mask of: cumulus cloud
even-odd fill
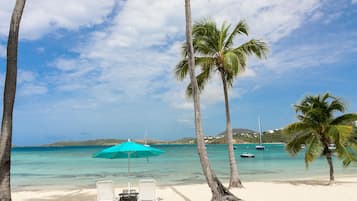
[[[93,32],[90,36],[87,43],[75,48],[80,58],[70,59],[62,58],[56,61],[57,69],[63,73],[58,81],[61,85],[60,89],[64,90],[79,89],[86,85],[91,98],[107,101],[116,101],[125,97],[125,101],[148,95],[157,96],[169,101],[177,108],[189,108],[193,105],[184,97],[183,90],[178,91],[177,84],[173,79],[173,68],[180,58],[180,47],[184,39],[185,28],[184,11],[184,2],[176,0],[172,1],[159,0],[153,1],[131,0],[123,4],[119,12],[115,15],[107,28]],[[306,18],[312,15],[321,5],[320,0],[303,0],[283,1],[279,0],[263,1],[253,1],[249,0],[235,1],[228,0],[216,1],[197,0],[192,2],[194,20],[210,17],[220,23],[224,21],[235,23],[242,19],[246,19],[251,28],[251,36],[255,38],[263,38],[271,43],[275,42],[287,36],[293,31],[301,26]],[[218,81],[213,81],[207,87],[207,91],[202,94],[202,101],[209,105],[223,100],[220,87]],[[255,76],[254,67],[242,75],[242,79]],[[87,77],[91,73],[96,76]],[[242,40],[236,40],[237,45]],[[171,97],[177,97],[176,101]],[[242,38],[246,40],[250,38]]]
[[[38,79],[38,75],[35,72],[27,70],[19,69],[18,74],[18,78],[17,83],[19,90],[19,92],[18,92],[20,96],[42,95],[47,93],[48,91],[47,84],[42,81]]]
[[[46,94],[48,90],[46,86],[44,85],[35,84],[29,83],[30,84],[25,84],[20,87],[19,90],[19,94],[20,96],[41,95]]]
[[[43,2],[38,0],[33,0],[27,5],[22,26],[22,34],[25,39],[36,39],[54,30],[61,29],[76,30],[80,28],[102,23],[108,19],[108,15],[112,15],[106,26],[89,34],[85,42],[74,48],[79,57],[71,58],[61,57],[52,63],[53,69],[56,73],[47,77],[50,83],[56,85],[55,89],[61,92],[80,91],[92,100],[106,102],[129,101],[149,95],[168,102],[176,108],[192,108],[192,103],[185,97],[184,90],[189,80],[178,85],[173,76],[173,68],[180,58],[180,47],[184,40],[185,27],[184,8],[184,2],[177,0],[172,1],[158,0],[152,1],[132,0],[123,2],[102,0],[98,2],[93,0],[63,1],[56,0]],[[226,0],[216,1],[198,0],[192,2],[193,18],[196,20],[209,17],[221,24],[224,20],[233,24],[244,18],[250,26],[250,37],[266,40],[272,45],[287,36],[305,23],[306,19],[319,20],[323,14],[320,10],[323,0],[298,0],[284,1],[280,0],[260,1],[244,0],[238,1]],[[209,83],[201,98],[204,105],[214,104],[223,100],[219,78]],[[271,68],[276,68],[279,62],[293,66],[293,61],[289,59],[289,52],[278,52],[265,64]],[[10,0],[4,0],[0,6],[0,20],[7,21],[12,7]],[[248,69],[239,79],[247,79],[256,76],[257,71],[256,62],[250,60]],[[235,88],[231,93],[231,97],[239,97],[242,92]],[[7,35],[6,26],[0,27],[0,35]],[[235,41],[237,45],[249,39],[244,37]],[[114,9],[119,2],[121,9]],[[60,9],[57,5],[63,5]],[[303,55],[304,50],[300,50]]]
[[[31,82],[35,80],[36,74],[34,72],[30,71],[28,71],[20,69],[18,73],[18,75],[17,84],[20,85],[27,82]]]
[[[316,67],[325,64],[332,64],[337,62],[341,60],[349,54],[357,53],[356,42],[343,42],[331,40],[330,43],[301,45],[297,45],[293,46],[288,49],[283,48],[283,49],[277,51],[263,64],[268,68],[276,72],[281,73],[285,72],[292,69],[301,68],[299,69],[306,68]]]
[[[178,109],[189,110],[193,110],[193,105],[192,98],[186,96],[185,90],[190,81],[187,78],[184,82],[180,83],[176,83],[176,86],[172,86],[171,90],[167,91],[167,93],[162,96],[164,100],[170,103],[174,107]],[[212,76],[211,81],[207,83],[204,90],[200,96],[201,107],[204,109],[213,104],[224,101],[223,89],[222,82],[219,75]],[[244,92],[238,87],[230,88],[229,95],[230,98],[239,98]]]
[[[76,30],[82,27],[89,27],[93,25],[102,23],[111,12],[115,4],[115,0],[78,0],[74,1],[68,0],[53,0],[49,1],[33,0],[31,1],[27,1],[21,24],[21,37],[27,39],[36,39],[46,34],[58,29]],[[5,23],[0,23],[0,36],[6,36],[8,33],[11,13],[15,2],[11,0],[2,0],[0,3],[0,21]]]

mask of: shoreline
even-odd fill
[[[57,145],[45,144],[43,145],[35,145],[17,146],[12,146],[12,148],[55,148],[64,148],[69,147],[67,148],[76,147],[100,147],[113,146],[117,144],[93,144],[83,145],[79,144],[69,145]],[[197,145],[194,143],[151,143],[150,145],[193,145]],[[281,145],[287,144],[284,142],[267,142],[262,144],[273,145]],[[234,143],[234,145],[244,144],[245,145],[256,145],[260,143],[243,142],[241,143]],[[227,143],[225,143],[208,143],[205,145],[223,145]]]
[[[328,177],[315,177],[287,180],[248,182],[243,182],[244,188],[238,189],[231,189],[231,192],[240,198],[247,201],[259,201],[263,200],[270,201],[320,201],[333,201],[338,200],[351,201],[355,201],[354,191],[357,187],[357,176],[345,175],[336,178],[336,183],[332,185],[328,185]],[[49,187],[41,189],[20,189],[12,192],[14,201],[65,201],[96,200],[96,189],[92,187],[85,187],[73,189],[69,189],[57,187]],[[210,200],[211,195],[210,190],[207,184],[161,185],[157,185],[157,195],[160,200],[166,201],[199,201]],[[122,191],[126,186],[122,184],[116,184],[115,189],[116,195]],[[138,190],[137,185],[133,185],[132,188]]]
[[[95,188],[95,181],[92,185],[71,184],[47,185],[26,185],[20,186],[12,185],[12,192],[31,191],[39,191],[45,189],[49,190],[58,189],[72,190],[81,189],[88,189]],[[279,179],[279,178],[275,179],[263,178],[258,180],[254,180],[242,181],[244,185],[244,183],[295,183],[301,183],[305,181],[317,181],[324,182],[328,183],[328,176],[317,175],[317,176],[306,177],[286,178]],[[201,185],[205,185],[205,182],[189,182],[185,183],[167,184],[160,184],[160,180],[157,180],[157,187],[174,186],[180,186]],[[343,180],[352,178],[356,178],[356,182],[357,180],[357,175],[351,174],[335,174],[335,180]],[[116,183],[114,180],[114,188],[124,188],[127,184],[127,182],[121,183]],[[221,182],[225,184],[228,183],[228,179],[222,179]],[[135,185],[138,183],[132,183]],[[108,180],[107,178],[103,180]]]

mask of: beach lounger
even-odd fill
[[[157,201],[156,196],[156,181],[153,179],[142,179],[144,180],[139,180],[139,201]]]
[[[113,181],[107,180],[105,181],[100,181],[96,182],[97,194],[97,201],[113,201],[118,200],[115,198],[115,194],[113,185]]]

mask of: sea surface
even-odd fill
[[[205,182],[197,153],[196,145],[156,145],[152,147],[163,149],[165,153],[157,157],[131,159],[131,173],[128,178],[128,159],[104,159],[92,158],[92,154],[97,152],[105,148],[104,146],[76,147],[35,147],[13,148],[12,155],[12,176],[11,180],[13,188],[29,187],[34,186],[50,186],[94,187],[96,181],[107,179],[114,180],[116,184],[125,184],[129,181],[135,184],[139,179],[146,178],[152,178],[156,179],[159,185],[182,184],[191,184]],[[238,144],[235,151],[239,172],[243,181],[268,181],[303,178],[322,176],[328,178],[328,167],[325,158],[320,158],[315,161],[306,169],[304,162],[304,157],[302,153],[295,157],[291,157],[284,149],[284,144],[266,144],[264,151],[255,150],[255,144]],[[207,145],[207,149],[210,161],[214,170],[222,181],[227,182],[229,177],[229,163],[227,149],[227,145]],[[334,157],[335,172],[336,176],[357,174],[357,164],[352,164],[347,168],[343,168],[340,160]],[[239,155],[244,152],[254,153],[256,158],[240,158]]]

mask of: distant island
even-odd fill
[[[41,146],[51,147],[74,146],[111,146],[126,141],[126,139],[94,139],[96,140],[76,141],[62,141],[49,144],[45,144]],[[235,144],[242,143],[258,143],[259,139],[259,132],[252,130],[239,128],[235,128],[233,131],[233,138]],[[262,139],[264,143],[286,143],[288,140],[288,136],[283,135],[280,129],[273,130],[265,131],[262,134]],[[189,138],[184,138],[176,140],[170,141],[166,141],[149,139],[145,140],[142,139],[132,140],[136,142],[142,143],[153,144],[195,144],[196,142],[195,138],[187,137]],[[226,143],[225,140],[225,131],[213,136],[204,136],[206,144],[222,144]]]

